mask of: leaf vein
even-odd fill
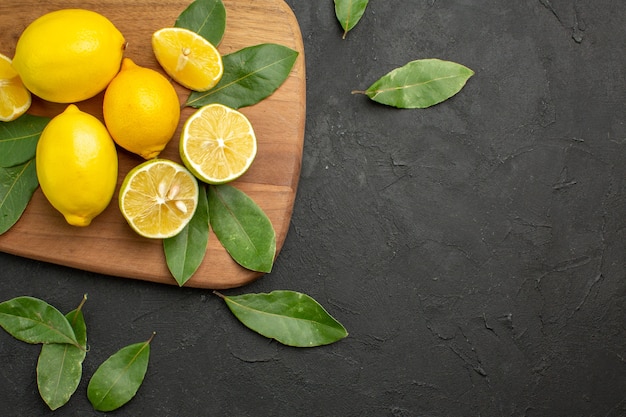
[[[208,12],[206,17],[202,22],[202,23],[199,28],[198,27],[197,33],[200,33],[208,22],[209,22],[209,20],[217,6],[217,3],[213,3],[213,8],[209,11]]]
[[[250,244],[255,250],[256,254],[259,252],[257,246],[246,231],[242,224],[237,217],[234,212],[221,196],[220,192],[219,187],[215,187],[216,193],[220,201],[228,211],[231,216],[234,220],[239,229],[244,232],[243,234],[247,239]]]
[[[46,328],[68,340],[68,344],[75,346],[77,345],[64,333],[55,327],[49,324],[44,321],[39,321],[31,319],[31,318],[4,313],[0,313],[0,316],[15,317],[19,317],[19,318],[27,321],[31,326],[25,328],[27,329],[34,328],[38,326],[42,326]]]
[[[423,86],[434,82],[456,78],[460,77],[456,75],[447,76],[435,78],[422,82],[411,84],[404,85],[374,90],[370,92],[376,93],[371,97],[373,98],[381,94],[388,92],[408,89]]]
[[[3,198],[0,202],[0,209],[2,209],[5,205],[7,200],[11,194],[14,188],[19,181],[19,180],[24,174],[24,173],[28,167],[33,161],[33,159],[32,159],[25,164],[24,163],[24,167],[18,174],[18,175],[9,188]]]
[[[150,343],[146,342],[131,359],[122,369],[117,378],[111,383],[109,388],[106,392],[102,397],[99,403],[100,405],[104,401],[123,376],[127,375],[130,368],[132,364],[136,361],[138,357],[149,344]]]
[[[276,313],[272,313],[252,308],[244,304],[238,303],[229,298],[228,300],[232,303],[242,308],[252,312],[256,312],[258,314],[262,314],[268,316],[282,318],[288,318],[299,321],[303,322],[314,323],[325,327],[326,328],[334,329],[334,327],[326,325],[326,324],[310,319],[294,317],[282,315]]]
[[[291,56],[287,56],[280,59],[249,73],[245,74],[245,76],[238,78],[224,85],[217,88],[211,90],[204,95],[200,95],[195,99],[188,102],[187,104],[190,105],[196,102],[207,98],[214,94],[231,86],[239,83],[242,81],[281,63],[282,62],[291,58]]]
[[[41,134],[42,131],[38,131],[31,134],[7,138],[0,138],[0,143],[9,142],[13,141],[29,139],[37,136]]]

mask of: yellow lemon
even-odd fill
[[[176,92],[171,82],[158,72],[149,68],[138,66],[129,58],[124,58],[120,72],[111,82],[105,92],[103,104],[103,111],[105,123],[115,142],[126,150],[139,155],[146,159],[157,157],[174,135],[180,118],[180,103]]]
[[[30,93],[24,86],[19,76],[12,66],[9,58],[0,53],[0,121],[8,122],[14,120],[26,112],[29,108],[31,104],[31,97]]]
[[[116,187],[118,172],[118,160],[115,145],[102,122],[90,114],[81,111],[71,103],[64,112],[53,118],[43,130],[36,148],[36,170],[42,192],[54,208],[63,214],[68,223],[75,226],[86,226],[109,205]]]
[[[132,228],[140,235],[149,238],[166,238],[174,236],[180,232],[191,219],[197,207],[199,190],[196,178],[183,166],[167,159],[152,159],[141,164],[130,171],[125,178],[119,191],[119,206],[122,214]]]
[[[223,74],[223,66],[221,54],[210,42],[196,32],[182,28],[163,28],[154,33],[152,37],[152,44],[155,57],[164,70],[178,83],[192,90],[199,91],[207,91],[216,85],[220,80]]]
[[[222,184],[233,180],[244,174],[248,169],[256,156],[257,148],[256,136],[249,120],[243,114],[236,110],[220,104],[211,104],[198,109],[185,123],[179,144],[180,155],[183,162],[191,172],[204,182],[211,184]]]
[[[13,63],[25,86],[34,94],[45,100],[62,103],[71,103],[88,99],[103,91],[119,70],[126,42],[123,36],[110,20],[97,12],[81,9],[61,9],[43,15],[32,22],[22,33],[17,43]]]

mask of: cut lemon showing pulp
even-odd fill
[[[191,115],[184,125],[179,146],[181,158],[189,170],[199,179],[210,184],[222,184],[233,180],[244,174],[248,169],[256,156],[257,148],[256,136],[251,124],[245,115],[236,110],[220,104],[210,104],[201,108]]]
[[[164,159],[152,159],[137,166],[128,173],[121,186],[119,197],[119,204],[121,212],[129,224],[139,235],[149,238],[158,238],[162,239],[174,236],[180,232],[189,222],[197,207],[199,190],[197,180],[185,167],[172,161]]]
[[[31,104],[31,95],[22,82],[18,74],[12,66],[12,60],[0,53],[0,121],[6,122],[11,121],[16,119],[27,111]]]
[[[166,73],[180,84],[194,91],[206,91],[217,85],[223,74],[223,65],[221,55],[217,49],[210,42],[200,35],[190,30],[182,28],[164,28],[155,32],[152,37],[152,47],[157,60]]]

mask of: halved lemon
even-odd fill
[[[256,156],[257,144],[255,133],[251,124],[245,115],[236,110],[220,104],[209,104],[199,109],[187,119],[184,125],[179,146],[181,158],[186,167],[199,179],[210,184],[223,184],[237,179],[247,171]]]
[[[119,203],[120,211],[129,224],[139,235],[149,238],[158,238],[162,239],[174,236],[180,232],[190,221],[197,207],[199,188],[196,178],[183,166],[167,159],[152,159],[137,166],[128,173],[121,186],[119,196]]]
[[[31,95],[22,82],[18,74],[12,66],[12,62],[10,58],[0,54],[0,121],[6,122],[14,120],[25,113],[29,108],[31,104]]]
[[[180,84],[194,91],[206,91],[217,85],[223,74],[223,65],[221,55],[214,45],[197,33],[187,29],[170,27],[157,30],[152,37],[152,46],[156,59],[167,74]]]

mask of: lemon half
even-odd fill
[[[143,237],[163,239],[177,235],[190,221],[197,207],[199,188],[196,178],[183,166],[167,159],[152,159],[141,164],[130,171],[125,178],[121,186],[119,194],[119,205],[121,213],[133,230]]]
[[[201,108],[189,117],[184,125],[179,144],[180,157],[189,170],[201,180],[210,184],[222,184],[235,180],[245,173],[251,165],[257,153],[257,142],[255,133],[251,124],[245,115],[236,110],[220,104],[211,104]]]

